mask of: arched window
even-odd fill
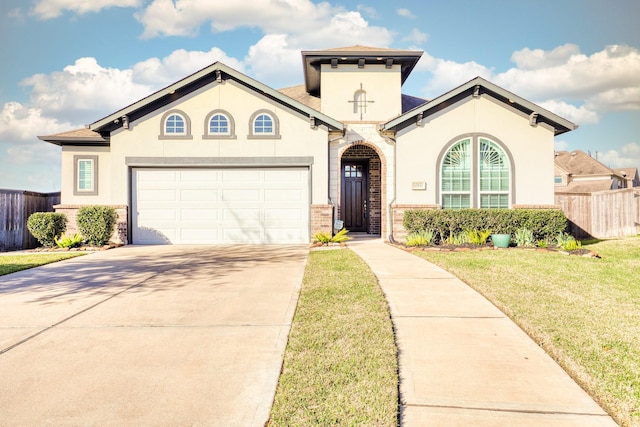
[[[260,114],[255,118],[253,126],[253,134],[273,134],[274,131],[273,120],[270,115],[266,114]]]
[[[479,138],[479,176],[480,208],[504,208],[509,207],[510,170],[509,163],[506,153],[494,142],[484,138]]]
[[[216,114],[210,119],[209,124],[209,133],[214,134],[229,134],[229,123],[228,118],[224,115],[220,114]]]
[[[162,139],[192,139],[191,132],[191,125],[189,117],[183,112],[179,110],[171,110],[164,114],[161,120],[161,132],[159,138]]]
[[[165,124],[165,134],[184,135],[186,131],[184,118],[178,114],[172,114],[166,119]]]
[[[442,205],[444,209],[459,209],[471,207],[471,139],[465,139],[456,143],[452,146],[444,157],[441,168],[442,172],[441,188],[442,194]]]
[[[440,187],[441,201],[443,209],[458,209],[478,207],[483,208],[508,208],[510,204],[510,197],[511,167],[508,155],[499,144],[485,137],[476,136],[465,138],[455,142],[450,146],[442,158],[440,166]]]
[[[280,139],[279,130],[279,123],[277,117],[271,112],[267,110],[259,110],[252,115],[250,119],[250,133],[248,137],[251,139],[258,139],[262,138],[267,139]]]
[[[232,116],[227,112],[223,110],[214,110],[208,114],[205,120],[205,133],[203,136],[204,139],[235,139],[235,125]]]

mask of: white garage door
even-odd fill
[[[304,243],[309,242],[309,168],[179,169],[134,168],[132,175],[132,240],[134,244],[163,244]]]

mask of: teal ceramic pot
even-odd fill
[[[509,234],[492,234],[491,237],[492,242],[495,247],[505,248],[509,247],[511,240],[511,235]]]

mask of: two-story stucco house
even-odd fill
[[[430,101],[401,94],[402,86],[423,52],[355,46],[344,48],[301,52],[305,84],[277,91],[218,62],[79,130],[39,138],[62,147],[62,197],[56,210],[72,217],[79,206],[100,204],[114,206],[119,213],[119,238],[133,244],[176,243],[306,243],[316,231],[330,231],[339,219],[349,231],[380,235],[385,239],[403,236],[402,217],[406,208],[483,208],[552,207],[554,203],[554,136],[575,129],[577,125],[478,77]]]

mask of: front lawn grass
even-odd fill
[[[51,252],[49,253],[17,254],[15,255],[0,255],[0,276],[31,268],[71,258],[83,255],[86,253],[76,252]]]
[[[388,305],[374,275],[363,261],[350,250],[314,251],[310,254],[284,357],[283,366],[268,426],[354,425],[371,426],[397,426],[398,400],[397,352]]]
[[[418,255],[446,269],[477,290],[513,319],[550,354],[623,426],[640,426],[640,237],[591,243],[586,248],[599,252],[603,259],[596,259],[541,252],[530,249],[458,252],[414,252]]]

